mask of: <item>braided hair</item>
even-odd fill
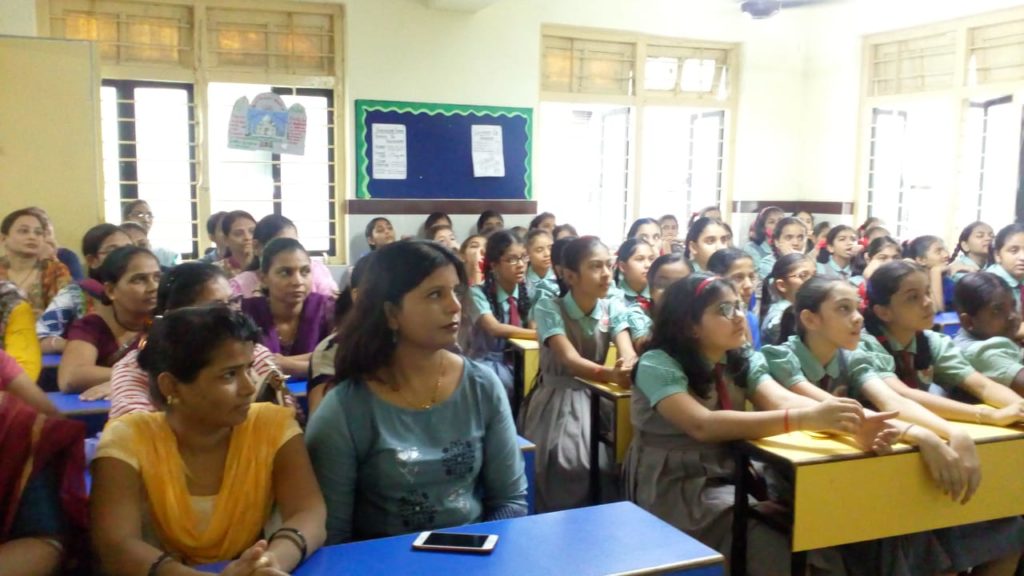
[[[878,340],[889,354],[896,357],[883,330],[886,324],[875,313],[874,306],[890,306],[892,296],[897,293],[904,279],[915,273],[925,273],[921,266],[901,260],[897,260],[885,264],[878,268],[866,283],[867,304],[863,314],[864,318],[864,328]],[[916,350],[914,356],[914,371],[926,370],[933,365],[933,356],[925,332],[920,330],[915,334]],[[913,382],[917,380],[916,374],[907,374],[904,366],[897,361],[896,366],[897,376],[905,382]]]
[[[494,316],[499,322],[507,324],[509,319],[505,317],[501,304],[497,298],[497,283],[494,272],[494,266],[498,265],[501,259],[510,247],[523,244],[511,231],[502,229],[494,231],[488,238],[485,249],[483,290]],[[517,309],[521,323],[525,326],[530,308],[529,295],[524,281],[519,282],[518,287]]]

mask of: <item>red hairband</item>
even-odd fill
[[[701,294],[716,278],[715,276],[710,276],[702,281],[697,287],[695,291],[695,298],[699,298]]]

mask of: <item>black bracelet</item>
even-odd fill
[[[146,576],[156,576],[159,569],[166,561],[173,558],[170,552],[164,552],[151,564]]]
[[[307,542],[303,534],[297,529],[289,527],[281,527],[270,536],[268,543],[273,541],[278,535],[283,535],[299,548],[301,556],[299,562],[300,564],[306,560],[308,548],[307,547]]]

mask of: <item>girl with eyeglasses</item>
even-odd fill
[[[217,304],[222,304],[235,309],[240,308],[241,298],[233,295],[224,271],[215,265],[198,262],[187,262],[175,267],[161,278],[154,315],[158,317],[180,308]],[[150,412],[158,410],[152,399],[148,376],[138,363],[138,350],[132,350],[114,365],[111,376],[110,419],[134,412]],[[253,376],[260,390],[271,374],[278,374],[278,369],[274,363],[272,354],[263,344],[255,344],[253,352]]]
[[[125,204],[122,209],[122,220],[124,223],[131,222],[140,225],[143,229],[147,238],[154,224],[154,214],[148,202],[144,200],[134,200]],[[167,248],[144,246],[153,252],[162,267],[172,267],[177,264],[180,255],[176,252]]]
[[[792,312],[787,313],[795,300],[796,294],[802,284],[815,275],[816,270],[814,262],[802,252],[786,254],[776,261],[763,283],[762,294],[762,303],[774,300],[770,306],[762,304],[760,322],[761,341],[763,345],[778,344],[793,333],[793,319]]]
[[[511,399],[513,382],[512,368],[505,358],[505,350],[508,338],[536,339],[537,333],[529,319],[531,305],[525,280],[529,257],[524,246],[512,232],[504,230],[496,230],[487,239],[484,254],[484,284],[471,287],[466,307],[470,340],[466,356],[491,367],[497,374]]]
[[[729,442],[755,439],[796,430],[825,430],[851,434],[862,431],[863,412],[857,401],[833,398],[821,403],[790,393],[771,378],[762,356],[746,343],[745,303],[732,281],[704,274],[695,274],[671,285],[659,300],[651,342],[636,367],[631,413],[634,435],[625,463],[626,498],[729,557],[735,489],[735,461]],[[747,568],[753,575],[789,573],[790,557],[787,537],[755,519],[748,520]],[[815,567],[833,566],[839,559],[815,550],[808,560]],[[745,412],[745,402],[750,401],[758,412]]]
[[[759,278],[753,258],[746,251],[734,248],[726,248],[717,252],[709,259],[707,264],[709,272],[716,274],[733,282],[742,301],[746,307],[747,333],[748,341],[753,345],[755,350],[759,349],[761,345],[759,324],[756,314],[750,310],[751,304]]]

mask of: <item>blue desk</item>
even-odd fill
[[[110,400],[83,401],[79,399],[79,394],[67,394],[59,392],[48,392],[47,396],[62,415],[84,421],[87,425],[88,435],[92,436],[101,431],[107,419],[111,408]],[[301,402],[306,398],[307,381],[291,381],[287,383],[289,389]],[[305,403],[303,401],[303,408],[307,410]]]
[[[959,330],[960,326],[959,318],[957,312],[943,312],[936,315],[934,322],[939,329],[938,331],[951,337],[955,336]]]
[[[444,531],[484,534],[498,534],[499,539],[493,553],[486,555],[415,551],[410,547],[418,534],[411,534],[329,547],[319,550],[302,566],[292,573],[296,576],[329,576],[348,575],[371,576],[435,576],[441,574],[464,576],[476,575],[501,576],[581,576],[615,574],[683,574],[695,576],[715,576],[723,574],[723,557],[716,552],[629,502],[612,504],[459,527]]]
[[[42,368],[57,368],[59,365],[63,354],[57,353],[52,353],[48,354],[42,354]]]

